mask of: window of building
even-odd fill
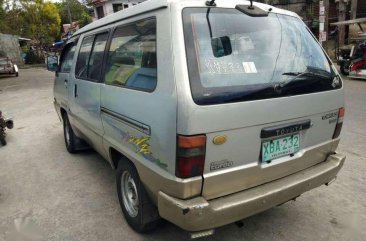
[[[129,5],[128,4],[124,4],[123,7],[125,9],[129,7]]]
[[[118,27],[114,33],[109,52],[108,57],[105,75],[105,84],[114,85],[129,88],[138,89],[149,92],[155,90],[157,79],[157,68],[156,45],[156,19],[148,19],[125,26]]]
[[[113,4],[113,11],[114,13],[119,11],[123,9],[122,6],[122,4]]]
[[[104,13],[103,6],[98,6],[100,7],[96,7],[97,17],[99,19],[104,17],[105,16]]]

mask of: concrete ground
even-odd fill
[[[81,240],[189,240],[187,233],[170,223],[166,223],[153,233],[143,235],[135,233],[126,223],[120,209],[117,197],[113,170],[99,155],[92,151],[71,155],[65,149],[61,124],[54,110],[52,92],[54,74],[43,69],[25,69],[20,71],[20,77],[0,77],[0,109],[14,118],[15,128],[7,131],[8,146],[0,147],[0,240],[13,241],[21,238],[22,233],[28,232],[28,240],[72,241]],[[202,240],[256,240],[260,241],[287,240],[315,241],[322,240],[344,240],[357,241],[366,240],[366,85],[366,81],[347,80],[344,82],[347,96],[346,117],[339,151],[347,154],[346,164],[339,174],[337,181],[328,187],[324,186],[304,194],[295,202],[291,202],[243,220],[244,226],[240,228],[233,224],[217,229],[215,235]]]

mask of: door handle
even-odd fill
[[[64,84],[67,89],[68,85],[68,80],[66,79],[65,78],[64,83]]]
[[[75,83],[74,90],[74,97],[77,98],[78,97],[77,90],[77,86]]]

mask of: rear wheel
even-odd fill
[[[156,208],[149,199],[137,172],[133,164],[127,160],[121,159],[118,165],[117,174],[116,172],[117,191],[120,205],[126,220],[131,227],[136,231],[142,233],[154,230],[157,226],[159,222],[159,217],[158,212]]]

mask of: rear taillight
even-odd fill
[[[343,123],[343,119],[345,114],[345,108],[343,107],[339,109],[338,114],[338,118],[335,130],[333,135],[333,139],[338,138],[341,132]]]
[[[177,135],[177,147],[176,170],[176,176],[182,178],[186,178],[203,175],[204,166],[205,162],[206,136],[204,135],[187,136]]]

